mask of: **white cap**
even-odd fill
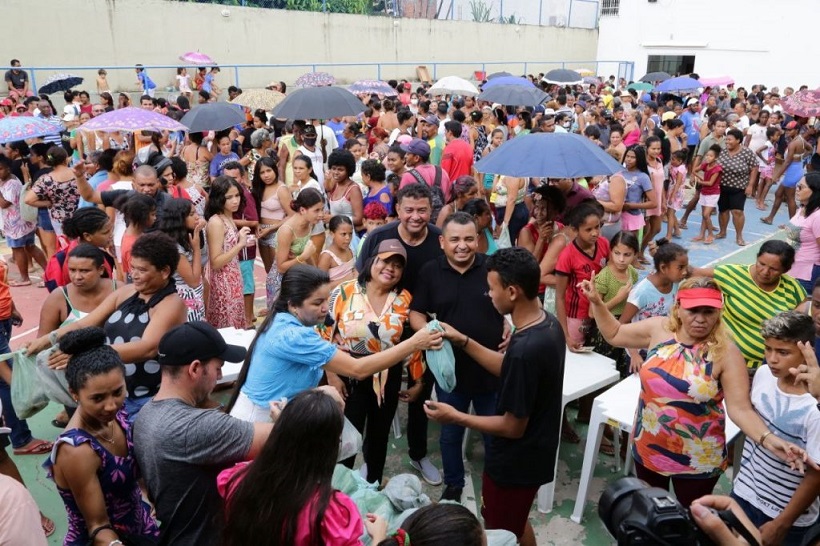
[[[556,113],[554,109],[550,108],[546,108],[544,112],[543,111],[543,115],[547,116],[548,115],[553,115],[554,117],[555,113]]]

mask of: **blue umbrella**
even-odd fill
[[[614,174],[625,170],[622,166],[589,139],[573,133],[539,133],[514,138],[486,156],[474,165],[477,172],[517,177],[575,178]]]
[[[534,88],[535,86],[529,79],[520,77],[512,77],[509,76],[505,77],[500,77],[489,80],[482,86],[482,90],[486,90],[499,85],[510,85],[523,87]]]
[[[685,76],[673,78],[664,81],[654,88],[654,91],[661,92],[669,92],[694,90],[703,86],[698,80]]]
[[[242,107],[234,104],[221,102],[202,104],[192,109],[183,116],[180,122],[189,128],[191,132],[197,132],[218,131],[244,124],[246,120]]]
[[[75,86],[79,85],[83,82],[83,78],[75,75],[62,73],[60,74],[56,74],[47,79],[45,83],[39,88],[39,93],[44,94],[51,94],[68,90]]]
[[[548,99],[549,95],[534,87],[526,87],[519,85],[497,85],[484,90],[477,98],[488,102],[497,103],[507,106],[536,106]]]
[[[272,113],[274,117],[293,120],[302,119],[330,119],[335,117],[356,116],[365,110],[364,104],[353,94],[342,88],[324,86],[326,87],[307,87],[290,93],[279,105],[275,107]]]
[[[505,71],[500,71],[502,72],[497,72],[489,75],[486,80],[490,80],[495,79],[501,77],[509,77],[514,75],[510,73]]]

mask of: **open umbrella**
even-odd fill
[[[660,92],[666,92],[685,91],[696,90],[704,85],[698,80],[685,76],[680,77],[672,78],[662,82],[655,87],[654,90]]]
[[[61,132],[62,128],[58,125],[49,122],[41,118],[29,116],[8,116],[0,119],[0,144],[33,138]]]
[[[360,80],[355,82],[348,87],[348,91],[355,94],[365,94],[370,95],[374,94],[388,96],[398,96],[398,91],[385,82],[378,80]]]
[[[477,172],[519,177],[577,178],[582,177],[614,174],[622,171],[623,167],[588,138],[572,133],[538,133],[515,138],[498,148],[476,163],[475,168]]]
[[[541,90],[534,87],[526,87],[518,85],[499,85],[484,90],[478,97],[478,99],[507,106],[535,106],[540,104],[546,100],[550,96]]]
[[[554,69],[546,73],[542,81],[549,83],[563,85],[569,85],[578,84],[583,82],[583,77],[578,72],[567,69]]]
[[[640,82],[636,82],[630,83],[627,87],[628,90],[644,91],[648,91],[653,89],[653,85],[649,83],[645,82]]]
[[[187,52],[179,56],[180,60],[186,63],[194,65],[216,65],[215,61],[207,55],[197,51],[195,52]]]
[[[735,82],[733,78],[729,76],[716,76],[718,77],[704,78],[700,78],[700,82],[703,87],[711,87],[720,86],[733,85]]]
[[[192,132],[218,131],[239,125],[244,124],[246,120],[245,116],[240,106],[222,102],[204,104],[196,107],[185,114],[180,121],[185,126]]]
[[[502,77],[509,77],[514,75],[510,73],[505,71],[500,71],[502,72],[497,72],[489,75],[488,77],[487,75],[487,80],[491,80]]]
[[[330,119],[334,117],[355,116],[366,110],[364,104],[348,91],[338,87],[307,87],[289,94],[283,102],[273,109],[273,116],[277,118],[294,120],[301,119],[317,119],[321,120]]]
[[[142,130],[165,131],[189,131],[188,127],[162,114],[136,107],[126,107],[102,114],[79,126],[84,131],[93,131],[110,132],[123,131],[132,132]]]
[[[72,74],[61,73],[50,76],[46,81],[39,89],[40,94],[51,94],[66,91],[80,84],[84,81],[83,78]]]
[[[465,96],[475,96],[479,94],[479,91],[474,84],[462,78],[455,76],[450,76],[439,79],[427,92],[428,96],[445,95],[451,94]]]
[[[639,81],[652,83],[653,82],[663,81],[673,78],[670,74],[660,71],[662,72],[654,72],[648,73],[642,77],[641,77]]]
[[[785,112],[794,116],[807,117],[805,118],[820,116],[820,88],[812,90],[805,90],[794,93],[784,99],[782,105]]]
[[[295,81],[295,85],[301,87],[315,87],[330,86],[336,84],[336,79],[331,74],[324,72],[310,72],[301,76]]]
[[[245,91],[229,102],[249,108],[253,111],[259,109],[267,111],[271,111],[285,99],[287,96],[280,92],[266,89],[253,89]]]
[[[482,86],[482,90],[486,91],[486,90],[496,86],[509,85],[531,88],[535,88],[535,86],[529,79],[521,77],[500,77],[488,81]]]

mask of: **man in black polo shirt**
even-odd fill
[[[471,415],[457,410],[445,402],[426,402],[426,411],[430,418],[442,423],[468,427],[492,436],[486,453],[482,489],[482,512],[486,529],[506,529],[516,534],[521,546],[536,546],[535,536],[528,516],[538,488],[553,479],[555,459],[562,413],[561,402],[564,370],[565,344],[563,333],[555,317],[543,311],[537,296],[540,279],[540,269],[537,260],[526,250],[520,247],[500,250],[487,259],[489,294],[497,313],[510,314],[514,327],[506,353],[502,354],[478,343],[447,324],[445,336],[488,371],[501,378],[496,413],[492,416]]]
[[[416,287],[411,304],[410,323],[414,330],[425,328],[429,314],[434,314],[438,320],[449,324],[485,347],[497,349],[502,339],[504,319],[495,309],[487,295],[488,290],[486,256],[477,253],[478,235],[476,223],[468,213],[458,212],[445,219],[440,240],[444,255],[425,264],[419,275],[425,280]],[[456,382],[455,390],[448,393],[436,384],[437,398],[462,412],[468,412],[471,401],[477,415],[495,415],[498,379],[479,365],[461,349],[454,347]],[[465,480],[461,447],[465,429],[457,424],[442,425],[440,439],[445,489],[441,499],[460,502]],[[489,451],[489,435],[484,435],[485,452]]]
[[[398,239],[406,250],[407,260],[403,276],[404,287],[413,295],[422,278],[419,273],[422,267],[428,262],[442,255],[439,239],[441,232],[437,227],[429,223],[432,211],[432,196],[430,188],[425,184],[416,183],[408,185],[397,192],[395,199],[395,206],[399,220],[381,227],[368,234],[363,243],[356,264],[357,271],[361,272],[364,264],[376,251],[381,241],[389,239]],[[428,369],[421,381],[413,382],[408,379],[408,389],[400,394],[400,399],[408,404],[408,415],[407,436],[411,465],[420,472],[425,480],[432,485],[440,485],[442,476],[427,456],[427,418],[424,411],[424,401],[429,398],[434,383],[432,374]]]

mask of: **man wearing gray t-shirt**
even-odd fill
[[[216,487],[216,477],[220,471],[240,461],[252,459],[260,452],[272,429],[272,424],[244,422],[224,413],[210,403],[210,395],[221,375],[223,362],[239,362],[245,358],[246,351],[243,347],[226,344],[220,333],[206,322],[194,321],[180,325],[166,333],[159,343],[158,360],[161,365],[161,383],[158,393],[140,412],[133,427],[133,434],[136,459],[160,524],[160,544],[205,546],[218,543],[223,520],[224,508]]]

